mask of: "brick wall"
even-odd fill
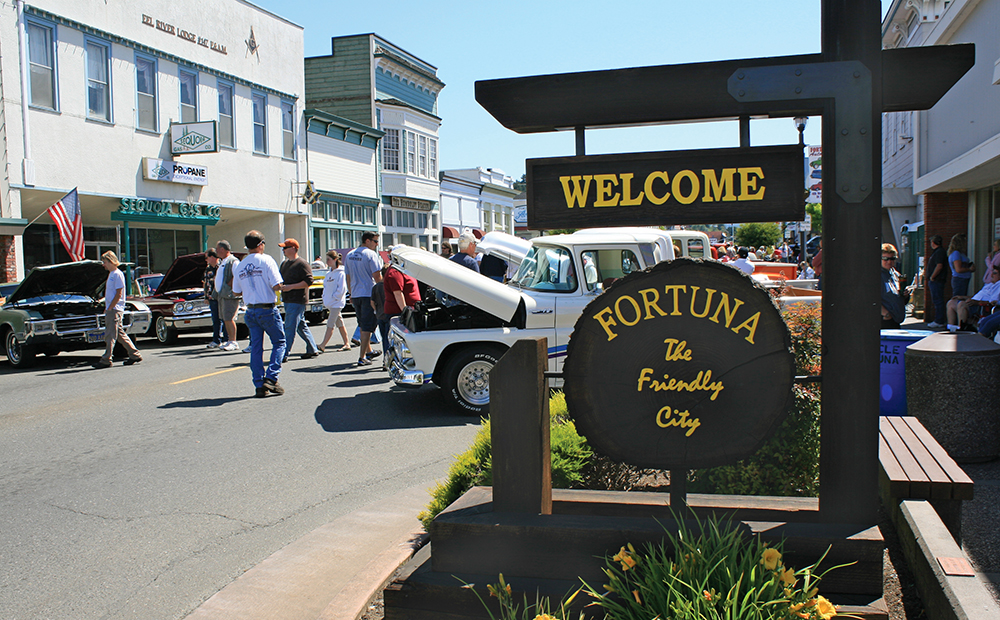
[[[968,229],[969,196],[967,192],[941,192],[924,194],[925,257],[930,257],[932,251],[930,245],[930,237],[940,234],[943,239],[943,246],[946,251],[952,236],[958,233],[967,233]],[[933,320],[933,308],[928,295],[925,305],[925,321]],[[946,299],[951,297],[950,275],[945,290]],[[937,322],[946,323],[943,318]]]
[[[7,282],[11,282],[16,281],[16,261],[14,237],[9,235],[0,235],[0,268],[2,268],[2,272],[0,272],[0,281]]]

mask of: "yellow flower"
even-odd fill
[[[642,604],[639,594],[639,590],[633,590],[632,593],[637,603],[638,604]],[[828,619],[823,619],[826,620]]]
[[[488,584],[487,587],[491,597],[495,597],[499,598],[497,591],[494,587],[493,585]]]
[[[608,591],[612,593],[616,592],[614,588],[610,585],[608,584],[604,584],[603,587]]]
[[[539,614],[533,619],[536,620],[556,620],[556,618],[547,614]]]
[[[619,553],[612,557],[614,561],[621,562],[623,571],[626,571],[636,566],[637,562],[623,546]]]
[[[780,576],[780,581],[787,586],[792,587],[797,583],[794,570],[790,569],[783,570]]]
[[[797,603],[799,604],[792,605],[789,607],[789,611],[794,612],[796,612],[806,605],[804,604],[806,603]]]
[[[506,593],[510,596],[512,592],[510,584],[507,584],[505,587]]]
[[[761,564],[768,570],[774,570],[780,565],[781,555],[778,550],[771,548],[765,548],[762,555]]]
[[[837,612],[836,607],[829,601],[823,597],[819,596],[816,603],[816,609],[818,613],[823,620],[829,620],[835,616]]]

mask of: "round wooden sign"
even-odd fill
[[[791,406],[794,365],[790,335],[777,307],[767,292],[736,268],[718,262],[678,259],[623,278],[589,304],[577,321],[569,344],[564,370],[566,400],[579,430],[594,448],[613,458],[642,467],[665,469],[708,467],[729,464],[751,455],[775,432]]]

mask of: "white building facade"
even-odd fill
[[[456,236],[468,227],[478,236],[496,229],[513,235],[515,231],[514,213],[515,199],[521,192],[515,189],[513,179],[498,169],[477,167],[478,168],[445,170],[441,172],[441,191],[440,195],[443,238],[448,239]]]
[[[200,251],[224,237],[239,249],[246,231],[255,227],[275,242],[285,236],[308,239],[308,209],[301,202],[300,144],[303,138],[303,28],[242,0],[145,0],[90,2],[75,0],[18,1],[18,11],[1,12],[3,149],[8,171],[0,216],[0,251],[8,253],[6,280],[18,279],[33,266],[69,261],[46,209],[76,187],[79,193],[87,259],[112,249],[141,273],[166,270],[176,256]],[[214,138],[214,152],[203,152],[206,145]],[[273,242],[267,250],[277,257],[279,250]]]

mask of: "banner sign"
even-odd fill
[[[153,181],[159,181],[204,186],[208,184],[207,167],[183,163],[165,159],[143,158],[143,178]]]
[[[391,206],[393,207],[424,211],[430,211],[433,209],[434,203],[429,201],[396,196],[391,196]]]
[[[214,205],[163,200],[138,198],[121,198],[118,211],[111,214],[111,220],[130,221],[168,221],[179,218],[191,220],[183,223],[194,223],[212,225],[216,224],[221,216],[221,206]]]
[[[818,204],[822,203],[822,146],[810,146],[808,149],[808,164],[806,182],[806,189],[810,192],[806,202],[813,204]]]
[[[218,151],[216,121],[207,121],[192,123],[171,123],[170,130],[171,153],[175,155],[190,153],[210,153]]]
[[[696,468],[731,464],[754,453],[779,427],[792,405],[794,366],[790,333],[769,294],[741,271],[724,263],[679,258],[624,277],[587,305],[574,327],[563,371],[567,404],[580,432],[598,452],[634,465],[657,469]]]
[[[797,146],[765,147],[660,152],[531,159],[526,160],[528,226],[533,229],[642,225],[658,225],[790,221],[801,221],[804,215],[802,149]]]

